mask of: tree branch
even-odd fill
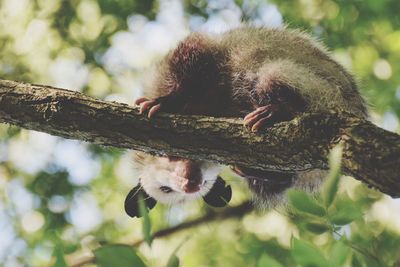
[[[187,221],[175,226],[157,231],[152,234],[153,239],[165,237],[184,230],[201,225],[201,224],[213,221],[220,220],[225,220],[235,218],[240,218],[254,209],[250,201],[247,201],[237,206],[224,209],[223,211],[217,212],[213,210],[209,210],[204,216],[188,221]],[[70,267],[81,267],[94,261],[94,256],[89,256],[76,260]],[[145,241],[142,239],[131,244],[134,248],[140,245]]]
[[[298,171],[316,168],[327,169],[327,153],[336,144],[340,142],[344,143],[343,171],[394,197],[400,196],[400,139],[399,135],[381,129],[369,122],[346,114],[306,114],[289,122],[280,123],[262,133],[253,133],[244,128],[240,119],[160,114],[150,120],[138,113],[138,109],[124,104],[93,99],[78,92],[41,85],[34,85],[10,81],[0,80],[0,122],[10,123],[21,127],[67,138],[82,140],[102,145],[133,149],[159,154],[166,154],[202,160],[209,160],[227,164],[238,164],[249,167],[281,171]]]
[[[248,201],[234,207],[227,208],[220,212],[216,212],[215,210],[210,210],[202,217],[188,221],[182,223],[173,227],[157,231],[153,234],[153,238],[161,238],[183,230],[201,225],[201,224],[217,220],[224,220],[234,218],[240,218],[247,213],[253,210],[253,207],[251,201]],[[131,244],[134,246],[138,246],[144,242],[144,240],[139,240]]]

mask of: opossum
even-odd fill
[[[140,106],[140,110],[150,118],[160,111],[181,114],[206,115],[217,117],[244,117],[244,125],[253,131],[263,131],[277,122],[287,121],[304,112],[344,111],[365,118],[367,114],[366,103],[359,93],[354,77],[332,58],[324,47],[304,32],[290,29],[243,26],[219,35],[210,35],[202,33],[192,33],[177,45],[155,68],[154,74],[144,90],[144,96],[136,100],[136,104]],[[231,191],[218,175],[219,167],[212,163],[172,157],[159,157],[137,152],[136,161],[140,175],[140,185],[127,198],[126,207],[136,207],[136,200],[133,193],[141,189],[147,198],[170,204],[202,196],[212,193],[220,206],[230,200]],[[305,172],[281,173],[244,168],[240,166],[232,166],[233,171],[247,180],[257,202],[263,205],[279,202],[285,189],[292,187],[314,190],[326,174],[321,170],[312,170]],[[130,212],[132,216],[137,216],[138,212]],[[213,184],[219,185],[213,190]]]

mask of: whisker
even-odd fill
[[[144,198],[144,200],[147,200],[152,198],[149,194],[148,197]]]
[[[207,184],[203,185],[203,187],[207,190],[207,194],[209,190],[210,191],[212,189],[213,185],[205,185]]]
[[[139,190],[138,190],[128,199],[130,200],[136,196],[139,192],[142,188],[143,190],[143,185],[140,184]]]
[[[231,182],[241,183],[245,183],[246,182],[243,178],[243,180],[229,179],[223,179],[224,181],[232,183]]]

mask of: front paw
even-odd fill
[[[179,113],[185,107],[186,103],[186,98],[184,94],[180,93],[173,93],[164,96],[158,97],[154,99],[150,99],[145,97],[140,98],[135,101],[135,104],[140,106],[140,114],[148,112],[148,118],[150,118],[160,111],[172,113]]]
[[[156,114],[161,108],[161,104],[159,100],[158,102],[158,99],[149,99],[145,97],[140,97],[142,98],[138,98],[134,103],[136,103],[134,104],[140,106],[140,114],[143,114],[144,112],[148,112],[148,118],[150,118]]]
[[[244,121],[244,125],[250,128],[254,132],[270,127],[274,124],[278,122],[289,120],[294,117],[291,112],[286,111],[284,107],[277,104],[268,104],[267,106],[262,106],[245,116]]]

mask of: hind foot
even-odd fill
[[[259,107],[255,110],[244,117],[244,125],[249,128],[254,132],[264,129],[271,126],[276,123],[279,122],[291,119],[294,116],[289,112],[285,111],[280,105],[276,104],[267,104],[269,105]]]
[[[134,104],[140,106],[140,114],[142,114],[146,112],[148,112],[148,118],[150,118],[156,114],[161,108],[161,104],[157,99],[153,100],[149,99],[145,97],[140,97],[142,98],[138,98],[134,103],[136,103]]]

